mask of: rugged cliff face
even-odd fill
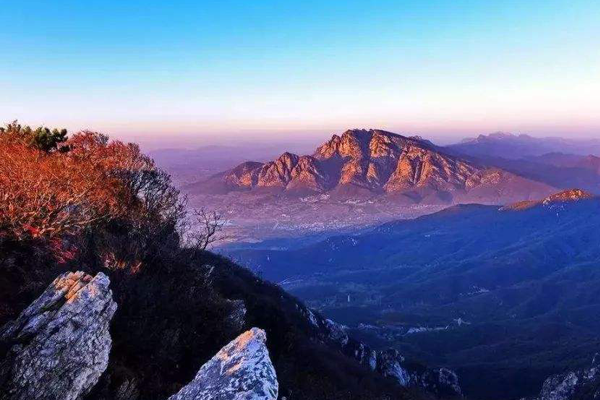
[[[197,400],[210,399],[233,400],[251,399],[256,400],[276,400],[278,395],[278,384],[274,367],[269,357],[269,353],[266,346],[266,334],[262,329],[254,328],[239,336],[218,352],[213,358],[203,365],[192,382],[183,388],[176,394],[170,397],[169,400]]]
[[[0,337],[3,349],[8,349],[0,368],[0,386],[3,390],[0,394],[1,400],[73,400],[80,399],[91,390],[107,367],[111,345],[111,339],[108,328],[116,309],[106,275],[100,273],[93,277],[80,272],[63,274],[53,281],[39,298],[34,302],[14,321],[7,324],[2,330]]]
[[[550,194],[551,189],[546,185],[526,179],[496,168],[487,168],[447,154],[443,150],[420,138],[407,137],[380,130],[348,130],[340,136],[336,135],[317,149],[312,156],[299,156],[286,152],[276,160],[265,164],[257,163],[245,163],[216,178],[223,181],[229,189],[275,188],[287,191],[313,192],[346,191],[350,188],[375,193],[410,193],[418,201],[422,200],[447,202],[467,196],[486,199],[530,197]]]

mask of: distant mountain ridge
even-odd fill
[[[538,138],[526,135],[517,135],[500,132],[488,135],[482,135],[472,139],[466,139],[459,143],[445,147],[446,151],[458,157],[463,157],[473,162],[495,167],[538,182],[542,182],[558,189],[566,189],[577,187],[600,195],[600,140],[596,139]]]
[[[558,137],[549,137],[541,138],[535,137],[525,134],[515,134],[504,132],[498,132],[486,135],[479,135],[478,137],[465,139],[458,143],[446,147],[447,151],[458,156],[487,157],[497,157],[509,159],[518,159],[526,157],[534,157],[556,152],[567,153],[582,155],[600,155],[600,140],[596,139],[570,139]]]
[[[549,153],[538,158],[539,160],[548,164],[560,167],[574,168],[578,168],[591,171],[600,174],[600,157],[594,155],[580,156],[561,153]]]
[[[275,190],[293,194],[322,193],[326,192],[341,196],[399,194],[413,203],[425,202],[429,203],[476,202],[502,203],[543,197],[555,191],[551,186],[518,176],[498,168],[491,168],[471,162],[447,153],[444,149],[418,137],[408,137],[381,130],[352,129],[345,132],[340,136],[334,135],[311,155],[300,156],[285,151],[277,160],[265,163],[246,162],[232,169],[189,187],[218,192],[241,190]]]

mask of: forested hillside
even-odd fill
[[[170,183],[170,178],[134,145],[109,140],[106,136],[92,132],[81,132],[68,137],[65,130],[33,129],[13,123],[0,130],[0,310],[0,326],[15,318],[60,274],[66,271],[81,271],[94,275],[100,271],[108,276],[117,307],[109,329],[113,342],[108,367],[86,399],[165,399],[191,380],[201,365],[241,332],[254,326],[266,330],[268,348],[279,379],[279,394],[291,399],[417,399],[423,396],[398,384],[393,378],[385,378],[327,342],[326,332],[309,320],[312,314],[304,305],[275,285],[265,282],[225,259],[203,250],[202,240],[184,241],[188,219],[184,201]],[[13,344],[4,341],[0,347],[0,364]]]

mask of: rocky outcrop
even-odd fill
[[[258,180],[258,173],[263,164],[258,162],[246,162],[241,164],[229,172],[225,177],[225,182],[227,186],[234,188],[250,188],[256,185]]]
[[[550,377],[545,381],[539,396],[531,400],[587,400],[600,399],[600,356],[596,354],[593,360],[590,368],[558,374]]]
[[[377,351],[348,335],[344,326],[322,317],[308,308],[300,308],[301,312],[312,326],[319,331],[320,336],[323,341],[331,346],[336,347],[346,356],[354,359],[364,366],[384,376],[394,378],[401,386],[417,388],[437,396],[452,398],[462,397],[462,390],[459,384],[457,373],[447,368],[428,368],[420,364],[407,362],[403,356],[395,349]]]
[[[4,388],[0,395],[1,400],[73,400],[80,399],[91,390],[107,367],[111,342],[109,331],[109,324],[116,310],[116,304],[113,300],[108,277],[100,272],[94,277],[81,272],[63,274],[53,281],[38,299],[33,302],[16,320],[5,325],[0,333],[0,340],[6,353],[0,365],[0,387]]]
[[[471,164],[419,146],[407,146],[399,155],[397,164],[395,170],[385,185],[385,189],[390,192],[397,191],[401,191],[412,188],[427,188],[445,191],[451,191],[461,189],[466,189],[467,180],[481,170],[481,169]]]
[[[394,378],[403,386],[409,386],[411,382],[411,375],[407,369],[402,366],[405,362],[404,357],[400,355],[398,351],[394,349],[391,349],[383,351],[378,354],[377,361],[377,371],[384,376]]]
[[[553,191],[549,186],[523,178],[499,169],[487,168],[453,156],[427,141],[417,137],[407,137],[380,130],[348,130],[340,136],[336,135],[317,149],[312,156],[300,156],[286,152],[276,160],[265,164],[255,163],[245,163],[224,174],[223,178],[230,188],[274,188],[287,191],[325,192],[334,190],[338,193],[348,192],[344,188],[352,187],[374,193],[410,193],[415,201],[468,201],[471,191],[476,200],[497,203],[545,196]]]
[[[416,387],[443,397],[447,396],[452,398],[462,396],[462,390],[459,383],[457,374],[452,370],[445,368],[427,368],[407,363],[404,357],[395,349],[389,349],[378,352],[377,357],[377,371],[384,376],[395,378],[402,386]]]
[[[242,334],[219,351],[214,357],[202,366],[193,381],[183,388],[176,394],[170,397],[169,400],[207,400],[211,399],[228,400],[276,400],[278,395],[278,384],[275,371],[270,359],[266,344],[266,334],[262,329],[254,328]]]
[[[258,178],[256,186],[263,187],[280,187],[285,188],[292,179],[292,174],[299,160],[299,156],[286,152],[280,156],[277,160],[267,163],[261,167],[258,173]]]
[[[287,190],[301,190],[322,191],[327,187],[328,176],[316,159],[310,156],[298,156],[294,154],[286,152],[280,156],[277,160],[261,165],[249,173],[257,178],[253,180],[246,180],[253,182],[252,187],[263,188],[279,188]]]

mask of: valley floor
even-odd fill
[[[219,213],[226,220],[223,235],[228,243],[253,243],[272,238],[291,238],[313,234],[327,236],[356,230],[398,219],[411,219],[436,212],[449,205],[407,205],[396,202],[385,197],[375,198],[337,199],[328,194],[314,195],[302,197],[290,197],[278,194],[261,194],[238,192],[232,192],[224,195],[189,195],[189,207],[194,208],[204,208]],[[244,196],[244,201],[240,201],[240,196]]]

